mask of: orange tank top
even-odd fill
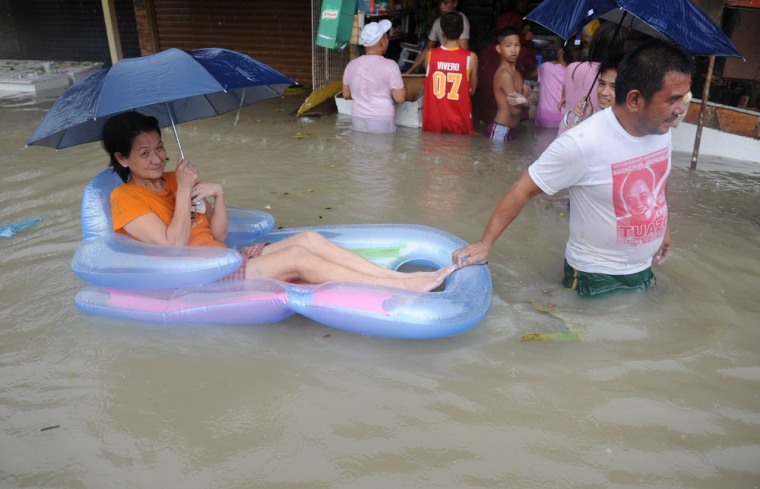
[[[177,185],[176,177],[174,172],[165,172],[163,177],[165,182],[165,190],[157,191],[145,188],[129,182],[115,188],[110,195],[112,220],[114,231],[121,234],[130,235],[123,227],[138,217],[151,213],[156,214],[162,222],[168,226],[174,214]],[[189,243],[190,246],[211,246],[222,247],[227,246],[222,242],[216,240],[211,232],[208,219],[205,213],[193,213]]]

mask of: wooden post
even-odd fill
[[[710,56],[702,96],[702,102],[695,137],[695,142],[690,165],[690,169],[692,170],[696,169],[700,143],[704,120],[705,113],[709,97],[709,92],[715,64],[715,56]],[[716,25],[720,26],[721,24],[724,7],[724,1],[720,0],[720,9],[717,16],[717,19],[715,19]]]
[[[157,33],[153,3],[153,0],[133,0],[134,12],[135,17],[141,56],[144,56],[157,53],[159,44],[157,37]]]
[[[702,100],[695,137],[694,147],[691,159],[690,168],[692,170],[696,169],[702,130],[703,128],[704,118],[708,100],[711,82],[715,61],[715,56],[710,56],[706,74],[706,78],[703,89]]]
[[[123,54],[121,45],[119,32],[115,9],[115,0],[101,0],[104,16],[105,24],[112,64],[114,64],[118,61],[123,58]]]

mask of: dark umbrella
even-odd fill
[[[61,148],[101,140],[103,124],[109,116],[132,110],[157,117],[160,127],[173,126],[176,137],[176,125],[183,122],[218,115],[260,101],[281,96],[284,90],[294,82],[274,69],[244,54],[220,48],[197,49],[187,52],[172,48],[153,55],[120,60],[111,67],[93,74],[68,88],[54,103],[27,144]],[[184,156],[177,136],[180,154]]]
[[[525,17],[539,24],[554,32],[566,40],[581,30],[583,26],[594,19],[601,18],[615,22],[621,27],[632,28],[654,37],[664,37],[676,42],[693,55],[707,55],[711,57],[710,68],[707,74],[691,165],[692,169],[696,168],[696,161],[701,135],[704,111],[707,104],[707,97],[715,56],[722,56],[743,58],[731,41],[710,18],[690,0],[545,0]]]
[[[543,26],[566,40],[581,30],[583,26],[594,19],[601,18],[614,21],[624,27],[631,27],[651,35],[659,34],[676,42],[693,55],[706,55],[742,57],[731,41],[709,17],[690,0],[545,0],[525,17]]]

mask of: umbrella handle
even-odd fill
[[[238,109],[233,126],[237,127],[239,119],[241,108],[242,108],[245,96],[245,88],[243,88],[241,95],[240,103]]]
[[[166,105],[172,127],[178,147],[181,159],[185,158],[184,152],[183,152],[178,134],[177,130],[169,103],[167,101]]]

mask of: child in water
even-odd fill
[[[505,141],[514,137],[513,131],[519,123],[521,118],[522,108],[530,105],[529,98],[531,86],[524,82],[522,76],[516,68],[516,63],[520,50],[520,37],[518,31],[511,27],[506,27],[497,34],[497,44],[496,49],[502,59],[494,75],[493,88],[497,111],[493,121],[488,126],[486,134],[493,140]]]

